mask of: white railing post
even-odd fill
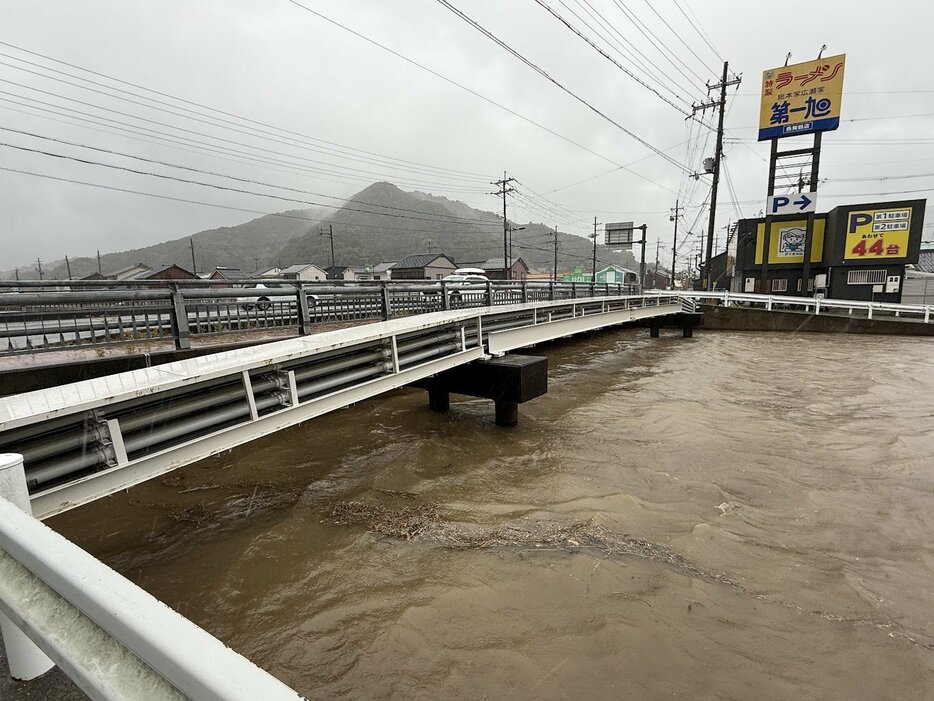
[[[50,670],[54,665],[53,661],[47,656],[5,615],[0,612],[0,632],[5,650],[11,676],[19,680],[31,680]],[[0,496],[28,514],[32,514],[24,470],[23,455],[14,453],[0,453]]]

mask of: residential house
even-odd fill
[[[238,268],[217,266],[207,279],[216,280],[237,280],[248,279],[248,276]]]
[[[430,253],[431,254],[418,254],[405,257],[391,268],[392,280],[439,280],[452,273],[458,267],[447,255]]]
[[[637,272],[615,265],[610,265],[596,272],[596,283],[622,284],[638,284],[638,280],[639,276]]]
[[[504,270],[503,257],[488,259],[484,261],[463,264],[461,267],[478,268],[484,270],[487,277],[493,280],[501,280],[505,279],[518,280],[523,280],[527,279],[530,269],[529,267],[521,257],[514,257],[510,259],[510,265],[504,278]]]
[[[374,279],[381,280],[390,280],[392,276],[392,269],[397,265],[399,261],[386,261],[380,263],[373,267]]]
[[[276,278],[280,277],[284,269],[278,266],[274,266],[257,274],[257,277],[262,278]]]
[[[137,281],[160,280],[198,280],[197,275],[177,265],[173,264],[157,270],[144,271],[127,279]]]
[[[316,281],[325,281],[328,277],[327,272],[320,267],[312,263],[299,263],[280,270],[278,277],[289,280]],[[266,277],[265,272],[261,277]]]
[[[352,281],[355,279],[353,269],[349,266],[336,265],[325,268],[326,275],[328,280],[337,281]]]
[[[98,272],[93,273],[83,278],[85,280],[122,280],[133,279],[137,276],[153,269],[151,267],[142,263],[138,263],[115,272],[104,275]]]

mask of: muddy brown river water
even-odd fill
[[[545,346],[551,369],[549,394],[522,407],[518,429],[496,429],[489,402],[455,398],[450,415],[432,414],[423,392],[402,391],[337,412],[54,519],[50,524],[309,698],[324,699],[934,699],[934,344],[930,339],[700,332],[692,340],[628,329]]]

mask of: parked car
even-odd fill
[[[255,308],[261,311],[265,311],[271,308],[274,300],[285,301],[289,301],[291,297],[274,296],[270,297],[267,290],[274,288],[288,287],[287,285],[277,284],[268,284],[259,283],[249,289],[254,292],[254,294],[242,296],[237,298],[237,304],[247,311]],[[317,301],[318,296],[309,294],[307,296],[310,307],[314,307]]]

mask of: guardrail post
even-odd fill
[[[486,306],[493,306],[493,285],[491,281],[486,281]]]
[[[521,284],[522,296],[522,302],[527,304],[528,300],[528,291],[527,282],[523,280]]]
[[[172,285],[172,305],[171,322],[173,334],[175,341],[175,346],[177,350],[189,349],[191,347],[190,340],[190,331],[187,311],[184,298],[178,285]]]
[[[307,296],[301,284],[297,282],[296,287],[298,318],[298,335],[309,335],[311,332],[311,326],[310,311]]]
[[[577,283],[572,281],[571,286],[571,293],[572,291],[571,298],[576,300],[577,296]]]
[[[441,306],[443,311],[448,311],[450,308],[450,301],[448,295],[447,284],[443,279],[440,283],[441,287],[441,297],[442,295]]]
[[[589,297],[593,298],[594,296],[595,298],[595,282],[591,281],[589,284]]]
[[[549,301],[554,301],[555,297],[555,281],[550,281],[549,284]]]
[[[42,675],[54,666],[54,662],[50,659],[4,614],[0,613],[0,633],[5,650],[11,676],[19,680],[30,680]],[[22,455],[15,453],[2,453],[0,457],[0,496],[28,514],[32,513],[26,482]]]
[[[387,322],[391,316],[391,302],[389,286],[386,282],[381,282],[381,299],[380,299],[382,319]]]

